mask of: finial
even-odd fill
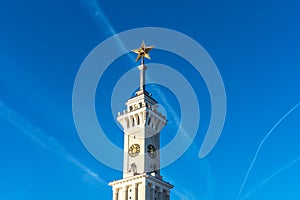
[[[140,90],[137,92],[136,93],[137,95],[146,93],[147,94],[148,94],[145,89],[145,71],[147,68],[144,64],[144,57],[147,57],[145,58],[150,59],[150,55],[148,53],[155,47],[153,46],[146,46],[144,41],[143,40],[141,45],[138,49],[130,50],[133,52],[137,54],[136,62],[137,61],[140,59],[142,59],[141,61],[141,65],[137,67],[140,71]]]
[[[144,57],[147,57],[145,58],[150,59],[150,55],[148,53],[155,47],[153,46],[148,46],[148,47],[146,46],[144,41],[143,40],[141,45],[138,49],[130,50],[133,52],[137,54],[138,54],[136,60],[137,61],[142,58],[142,66],[144,63]]]

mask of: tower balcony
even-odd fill
[[[131,128],[138,127],[146,127],[150,128],[156,133],[160,132],[167,122],[166,117],[158,111],[157,110],[158,106],[156,101],[146,92],[141,94],[140,94],[130,99],[126,102],[127,108],[127,109],[122,112],[119,112],[118,115],[117,119],[122,126],[124,130],[133,129]]]

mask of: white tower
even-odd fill
[[[170,189],[174,187],[168,183],[163,181],[160,172],[160,132],[166,123],[166,117],[157,111],[157,101],[153,99],[145,89],[145,71],[147,68],[144,64],[144,57],[149,59],[150,57],[148,53],[154,46],[146,47],[143,41],[140,48],[132,51],[138,54],[137,61],[142,57],[142,64],[138,68],[140,71],[140,89],[135,96],[131,98],[126,102],[127,108],[122,113],[118,113],[118,117],[117,119],[124,129],[124,152],[123,175],[123,179],[108,183],[113,189],[113,200],[170,200]]]

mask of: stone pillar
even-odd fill
[[[146,185],[146,197],[145,195],[146,199],[146,200],[150,199],[149,200],[151,199],[151,186],[148,182]]]
[[[134,194],[133,199],[134,200],[138,200],[138,183],[135,183],[133,189],[133,196]]]
[[[138,199],[141,200],[146,197],[147,193],[147,187],[146,183],[142,183],[138,185]]]
[[[123,196],[124,200],[128,200],[128,190],[127,192],[128,187],[127,186],[123,186],[122,191],[123,189]]]
[[[163,200],[162,197],[162,192],[163,192],[161,188],[159,188],[158,193],[158,200]]]
[[[113,200],[118,200],[118,189],[114,188],[113,189]]]
[[[165,192],[165,200],[170,200],[170,192],[171,191],[167,190]]]
[[[155,198],[155,191],[154,193],[155,188],[153,184],[152,184],[150,188],[150,198],[151,200]]]

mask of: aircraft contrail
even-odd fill
[[[183,126],[180,127],[181,121],[178,115],[174,109],[168,102],[166,95],[162,92],[161,91],[157,86],[152,86],[151,88],[155,91],[162,101],[163,102],[164,102],[167,108],[165,109],[168,110],[170,112],[171,116],[173,116],[175,124],[177,125],[178,129],[181,128],[181,130],[183,134],[190,143],[192,143],[193,140],[189,135]],[[149,77],[150,80],[150,76],[146,76],[148,80],[148,77]]]
[[[114,28],[107,18],[97,0],[81,0],[82,5],[84,6],[90,15],[94,20],[99,29],[107,36],[111,36],[115,35],[117,36],[117,34]],[[168,102],[166,97],[165,96],[160,90],[158,87],[153,86],[152,88],[155,90],[163,102],[165,103],[175,120],[176,124],[179,128],[180,122],[178,115]],[[119,38],[119,37],[116,37],[121,48],[126,49],[124,44]],[[185,127],[181,127],[184,134],[185,135],[186,135],[188,140],[192,142],[192,140],[187,133],[184,128]],[[129,57],[131,61],[135,60],[135,58],[130,54],[128,54]],[[146,77],[149,81],[150,80],[152,79],[147,74]]]
[[[247,199],[250,195],[256,191],[261,187],[268,182],[273,178],[282,172],[286,170],[295,164],[300,161],[300,157],[298,157],[298,158],[294,160],[278,170],[274,172],[274,173],[264,180],[253,189],[246,194],[243,198],[240,199],[242,200]]]
[[[81,0],[81,4],[85,7],[87,11],[93,19],[98,27],[106,37],[115,36],[116,36],[117,41],[122,49],[123,50],[127,51],[124,44],[120,39],[117,34],[117,33],[114,28],[111,24],[109,20],[108,20],[101,7],[97,0]],[[135,59],[132,55],[128,54],[127,54],[131,61],[135,60]]]
[[[254,157],[251,163],[249,168],[248,169],[245,177],[241,186],[238,194],[236,199],[238,200],[244,187],[249,175],[249,174],[253,167],[256,161],[258,155],[261,149],[261,148],[265,142],[269,137],[276,127],[291,113],[297,108],[300,106],[300,102],[293,107],[285,114],[280,118],[280,119],[269,131],[259,144],[258,148],[257,149]]]
[[[111,25],[109,21],[105,15],[99,4],[97,0],[81,0],[82,5],[86,8],[91,17],[95,20],[96,24],[101,31],[107,36],[109,37],[116,34],[116,32],[112,25]]]
[[[83,171],[89,175],[101,184],[107,184],[106,181],[105,181],[94,172],[78,160],[75,156],[70,153],[56,140],[52,137],[50,137],[39,128],[35,126],[34,125],[12,109],[0,101],[0,116],[4,117],[7,120],[13,125],[16,127],[28,136],[34,141],[38,144],[44,148],[53,152],[57,154],[66,160],[70,162],[81,169]]]

